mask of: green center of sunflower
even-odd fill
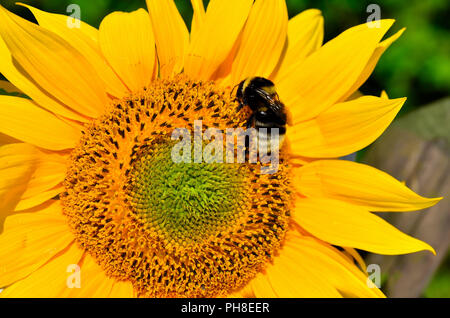
[[[135,163],[132,180],[131,195],[133,205],[137,213],[149,227],[159,229],[161,234],[182,244],[187,244],[191,242],[199,242],[221,231],[239,216],[239,205],[243,204],[241,200],[243,196],[244,177],[236,164],[175,162],[171,158],[173,143],[155,145]]]
[[[108,276],[120,281],[131,281],[138,296],[159,297],[205,297],[224,296],[244,286],[261,271],[281,247],[290,221],[289,212],[291,208],[290,169],[285,147],[280,148],[279,167],[274,174],[261,174],[261,163],[213,163],[209,160],[180,162],[172,160],[171,154],[175,140],[171,138],[175,128],[185,128],[192,136],[195,132],[194,121],[202,120],[202,134],[208,128],[216,128],[224,132],[226,128],[244,128],[251,112],[248,108],[238,109],[230,88],[220,88],[213,82],[194,82],[181,76],[171,79],[154,81],[150,87],[109,105],[104,115],[87,125],[77,147],[73,150],[61,197],[64,213],[80,247],[93,256]],[[195,143],[190,149],[195,150]]]

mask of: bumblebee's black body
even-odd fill
[[[265,78],[259,77],[251,77],[242,81],[238,86],[236,97],[240,103],[240,107],[247,105],[253,112],[247,123],[247,127],[262,128],[267,128],[270,135],[270,128],[279,128],[279,132],[280,136],[285,134],[286,128],[287,117],[284,104],[280,101],[273,82]]]

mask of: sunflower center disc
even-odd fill
[[[245,178],[242,174],[243,170],[239,165],[216,163],[174,163],[171,157],[172,144],[156,145],[139,159],[135,166],[131,195],[133,206],[137,213],[150,228],[158,229],[168,239],[174,239],[178,244],[186,245],[192,242],[200,242],[224,229],[239,216],[239,206],[244,205]]]
[[[205,297],[224,296],[243,287],[263,269],[281,247],[288,225],[291,198],[289,176],[289,166],[284,145],[281,149],[278,170],[272,174],[260,174],[261,163],[238,163],[174,162],[170,156],[175,142],[171,138],[174,128],[186,128],[193,134],[195,120],[202,120],[203,132],[210,127],[221,129],[245,127],[250,111],[245,108],[239,111],[230,90],[217,87],[214,82],[194,82],[181,76],[168,80],[156,80],[150,87],[109,105],[104,115],[88,124],[78,145],[73,151],[64,184],[66,190],[61,196],[63,211],[80,247],[93,256],[108,276],[120,281],[130,281],[139,297]]]

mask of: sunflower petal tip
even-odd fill
[[[418,195],[417,194],[417,198],[421,201],[418,201],[416,205],[412,205],[413,208],[410,209],[410,211],[416,210],[420,210],[425,209],[432,207],[442,200],[444,198],[442,197],[432,198],[428,198]]]
[[[308,11],[317,16],[322,16],[322,11],[320,9],[314,8],[309,9]]]
[[[444,197],[437,197],[435,198],[424,198],[430,203],[429,207],[433,206],[440,202]]]
[[[435,257],[437,254],[434,248],[431,246],[427,244],[427,250],[431,252]]]
[[[437,255],[435,249],[429,244],[421,240],[418,240],[421,246],[421,248],[417,249],[417,253],[419,251],[428,251],[432,253],[435,257]]]
[[[401,98],[392,99],[394,100],[401,106],[407,101],[407,97],[399,97]]]
[[[382,90],[380,96],[380,97],[385,99],[389,99],[389,97],[386,91],[387,90]]]
[[[380,43],[380,46],[384,47],[386,49],[394,42],[398,40],[402,35],[406,29],[404,26],[403,28],[398,31],[393,35],[388,38]]]
[[[34,15],[33,9],[34,10],[39,11],[41,11],[36,8],[32,7],[32,6],[25,3],[19,2],[15,2],[14,4],[18,6],[24,7],[33,12]]]
[[[382,20],[367,22],[368,27],[372,23],[380,22],[380,25],[377,26],[376,29],[384,30],[383,31],[385,34],[392,26],[395,22],[395,19],[380,19]]]
[[[384,21],[385,21],[391,25],[395,23],[397,21],[394,19],[384,19]]]
[[[368,27],[372,28],[381,29],[379,28],[388,29],[395,23],[395,19],[380,19],[382,20],[367,21],[366,24]]]

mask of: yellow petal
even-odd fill
[[[64,191],[64,187],[61,182],[52,188],[47,190],[43,190],[35,195],[24,198],[26,192],[23,194],[15,208],[15,211],[21,211],[32,208],[41,204],[51,199],[56,197]],[[29,189],[27,186],[27,190]]]
[[[362,270],[366,272],[367,271],[367,267],[364,260],[361,256],[355,249],[347,247],[343,247],[344,250],[349,256],[352,260],[352,265],[356,260],[356,262],[360,268]]]
[[[323,275],[338,291],[344,292],[345,295],[352,295],[352,297],[385,297],[377,288],[370,288],[367,283],[367,276],[354,265],[350,263],[337,251],[330,246],[319,244],[315,239],[302,237],[295,233],[288,233],[285,247],[287,255],[296,263],[302,262],[306,266],[313,268]]]
[[[63,34],[68,36],[71,38],[69,42],[71,42],[73,37],[77,41],[81,38],[88,38],[87,42],[91,41],[98,44],[98,30],[90,25],[72,16],[67,16],[65,15],[52,13],[40,10],[25,3],[16,2],[16,5],[22,6],[28,8],[32,12],[39,24],[41,26],[57,34],[62,36]],[[79,23],[79,26],[74,24]],[[72,29],[73,33],[70,33]]]
[[[380,28],[370,28],[367,23],[349,29],[327,43],[298,65],[293,65],[286,73],[280,81],[276,83],[281,99],[291,110],[294,120],[298,122],[313,118],[337,102],[354,84],[369,60],[381,39],[393,23],[393,20],[380,20]]]
[[[135,295],[132,284],[129,282],[116,282],[113,286],[111,291],[109,295],[110,298],[130,298],[135,297]]]
[[[169,77],[175,73],[179,73],[183,68],[185,52],[187,49],[189,41],[189,33],[183,19],[177,9],[173,0],[147,0],[147,4],[153,28],[156,44],[161,77]]]
[[[102,113],[107,102],[107,96],[102,83],[90,64],[80,53],[61,37],[45,29],[23,19],[9,12],[0,6],[0,16],[2,20],[0,27],[0,34],[8,47],[11,54],[17,62],[29,75],[33,80],[63,103],[83,114],[92,117],[97,117]]]
[[[5,298],[56,298],[63,297],[66,293],[69,286],[71,272],[71,265],[80,265],[83,252],[76,244],[73,243],[63,251],[54,256],[50,261],[24,279],[20,280],[8,287],[0,293],[0,297]],[[80,272],[80,278],[81,286],[83,286],[83,281],[82,272]]]
[[[345,160],[319,160],[306,165],[297,169],[294,183],[298,192],[307,197],[323,197],[346,201],[360,206],[371,211],[409,211],[418,210],[429,207],[437,203],[441,199],[429,199],[420,196],[392,177],[390,175],[370,166]]]
[[[6,145],[7,144],[16,143],[20,143],[20,141],[10,136],[6,135],[2,133],[0,133],[0,146]]]
[[[230,293],[225,297],[230,298],[256,298],[256,297],[252,289],[252,288],[251,284],[247,284],[242,288],[236,291]]]
[[[252,0],[230,0],[226,1],[218,0],[211,0],[209,3],[203,25],[196,36],[191,41],[187,53],[184,72],[193,79],[210,79],[213,74],[228,55],[232,48],[246,20],[253,2]]]
[[[223,87],[232,86],[231,77],[231,72],[234,60],[242,42],[242,32],[241,32],[228,55],[225,59],[219,66],[210,78],[215,81],[218,85]]]
[[[128,87],[132,91],[138,91],[148,86],[154,76],[156,64],[155,61],[155,42],[149,15],[144,9],[140,9],[131,13],[123,12],[114,12],[105,17],[100,25],[99,40],[100,46],[103,54],[112,67]]]
[[[203,2],[203,0],[191,0],[191,4],[193,8],[193,16],[192,18],[190,36],[191,40],[195,37],[198,32],[202,27],[205,19],[206,14]]]
[[[23,198],[29,198],[34,196],[44,191],[52,188],[60,183],[64,180],[67,169],[66,161],[64,157],[56,154],[48,154],[38,150],[36,153],[36,162],[37,164],[36,169],[27,187],[27,191],[24,193]]]
[[[8,96],[0,96],[0,132],[21,140],[46,149],[55,150],[60,150],[73,148],[77,142],[80,136],[80,132],[64,122],[49,112],[40,108],[30,100],[23,98]]]
[[[20,143],[20,141],[14,138],[9,136],[2,133],[0,133],[0,146],[2,146],[7,144],[16,143]]]
[[[54,154],[48,154],[29,144],[22,143],[7,145],[0,147],[0,192],[0,196],[5,195],[11,197],[18,188],[24,187],[24,190],[19,197],[19,201],[15,207],[15,211],[27,209],[40,204],[50,199],[58,194],[62,191],[62,187],[57,187],[64,179],[67,169],[65,160],[62,156]],[[30,172],[30,177],[17,179],[24,167]],[[11,192],[11,194],[6,193]]]
[[[367,80],[372,73],[380,58],[387,48],[402,35],[405,30],[405,27],[392,36],[385,40],[379,43],[369,60],[367,64],[352,87],[348,91],[348,92],[341,97],[339,101],[344,101],[356,91],[357,91],[362,84]]]
[[[353,100],[364,96],[364,94],[359,90],[357,90],[353,92],[347,99],[347,101]]]
[[[324,34],[324,20],[321,14],[321,11],[316,9],[310,9],[302,12],[289,20],[288,27],[288,38],[286,50],[282,59],[277,67],[278,70],[276,76],[274,76],[275,82],[280,81],[289,69],[302,62],[308,56],[322,46]]]
[[[80,267],[80,288],[65,288],[62,297],[75,298],[107,298],[109,295],[114,284],[115,284],[115,280],[107,276],[100,266],[96,263],[94,258],[85,252]]]
[[[13,215],[6,218],[3,231],[0,235],[0,286],[5,287],[27,276],[37,270],[51,258],[58,254],[70,244],[74,238],[69,229],[66,223],[66,219],[62,214],[61,206],[59,201],[52,201],[41,207],[41,210],[31,213],[22,213]],[[48,284],[43,284],[40,289],[47,289]],[[30,297],[39,297],[36,293]],[[2,291],[0,296],[4,296]]]
[[[321,198],[299,198],[296,202],[295,208],[293,212],[293,219],[308,232],[322,240],[334,245],[348,247],[352,247],[380,254],[390,255],[411,253],[424,250],[428,250],[434,253],[433,248],[427,244],[403,233],[379,217],[369,212],[364,208],[341,201]]]
[[[232,83],[236,84],[248,77],[255,76],[269,77],[278,62],[286,40],[287,33],[288,15],[286,5],[284,0],[265,0],[263,1],[256,1],[251,10],[248,18],[243,30],[240,48],[234,60],[232,68]]]
[[[76,21],[80,23],[80,27],[68,28],[68,20],[70,17],[64,15],[49,13],[35,8],[28,5],[18,4],[28,8],[34,15],[40,26],[51,31],[67,41],[85,57],[92,66],[103,81],[107,90],[112,96],[121,97],[125,95],[128,91],[124,85],[110,67],[102,56],[98,42],[98,30],[79,20]]]
[[[42,107],[50,111],[65,117],[85,122],[89,120],[87,117],[85,117],[76,111],[70,108],[58,101],[40,86],[26,73],[22,67],[15,62],[7,46],[0,35],[0,73],[7,78],[10,82]]]
[[[291,127],[288,127],[287,134],[291,143],[292,153],[299,156],[315,158],[333,158],[343,156],[352,153],[365,147],[377,139],[390,124],[407,98],[391,99],[390,100],[372,96],[364,96],[353,100],[336,104],[332,107],[318,116],[314,119],[299,123]]]
[[[27,189],[27,185],[36,169],[36,160],[35,156],[36,152],[36,148],[28,144],[22,144],[8,144],[0,147],[0,224],[2,224],[3,218],[14,210],[24,193]]]
[[[249,284],[256,298],[276,298],[278,297],[269,281],[268,276],[262,273],[259,273]]]
[[[287,298],[310,298],[314,297],[325,298],[337,298],[342,297],[336,289],[331,285],[329,280],[323,274],[310,264],[306,262],[305,257],[299,256],[293,259],[289,249],[283,248],[278,256],[274,258],[273,264],[269,264],[266,269],[267,278],[274,292],[278,297]],[[261,293],[255,290],[255,294]]]
[[[7,81],[0,80],[0,89],[3,89],[5,92],[10,93],[22,93],[23,95],[23,92],[11,83]]]

